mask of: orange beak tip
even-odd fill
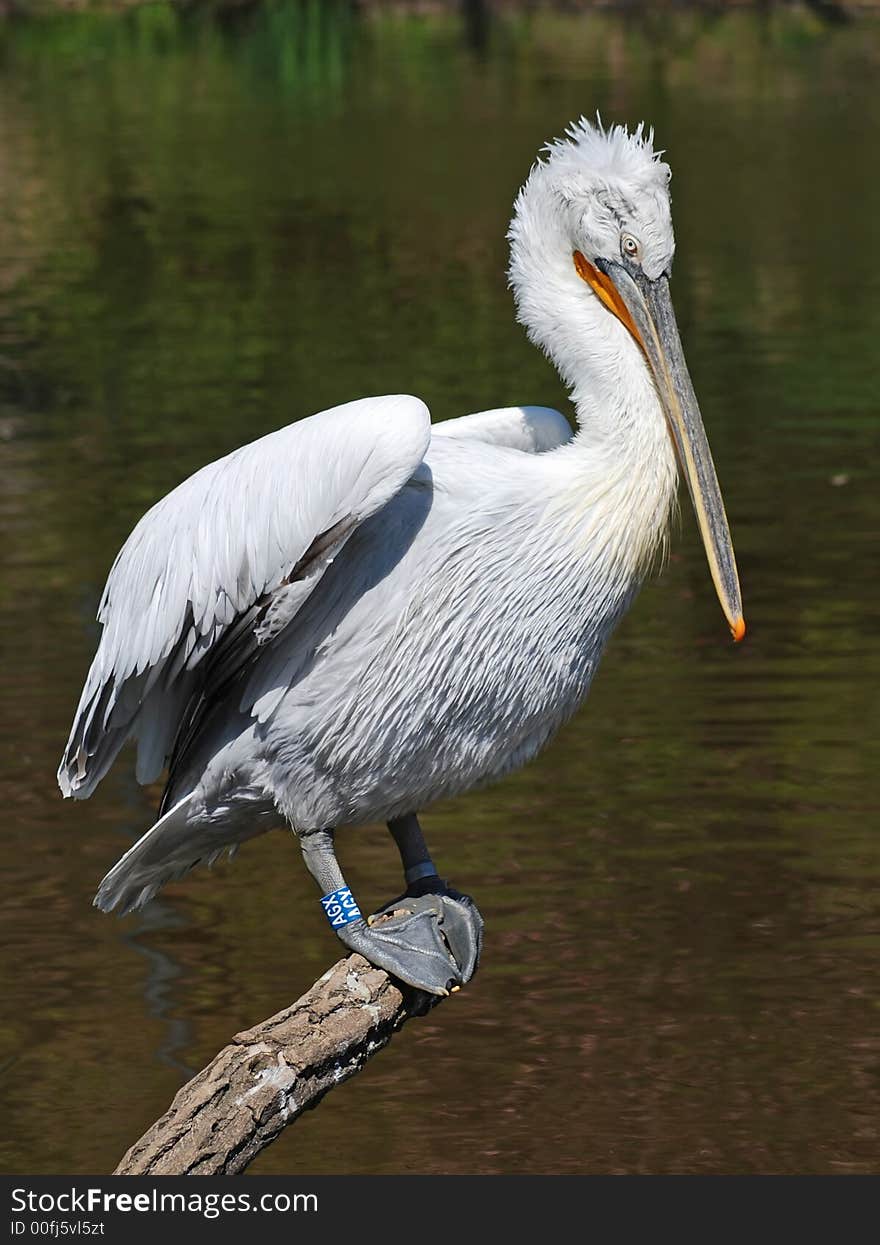
[[[746,633],[746,626],[744,618],[741,615],[731,626],[732,637],[735,643],[739,643],[744,637]]]

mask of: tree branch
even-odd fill
[[[179,1090],[167,1112],[130,1148],[116,1169],[115,1175],[229,1175],[241,1173],[263,1148],[304,1111],[315,1106],[328,1091],[358,1072],[411,1016],[424,1013],[432,1003],[425,994],[396,985],[389,976],[356,953],[336,963],[295,1003],[251,1029],[239,1033],[205,1068]]]

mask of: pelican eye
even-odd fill
[[[624,255],[630,258],[636,258],[639,252],[639,243],[632,235],[624,234],[621,239],[621,249]]]

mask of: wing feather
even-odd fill
[[[113,563],[100,603],[101,640],[84,687],[57,779],[64,795],[89,797],[128,737],[138,738],[137,780],[147,783],[159,776],[201,683],[226,679],[257,647],[282,631],[320,579],[329,558],[360,522],[377,512],[400,490],[419,465],[430,441],[429,411],[418,398],[401,395],[350,402],[283,428],[199,470],[151,508],[138,523]],[[298,579],[294,573],[320,541],[334,532]],[[209,660],[228,636],[221,663]]]
[[[561,413],[552,408],[526,406],[488,410],[435,424],[431,432],[434,437],[452,437],[458,439],[473,439],[530,453],[544,453],[572,440],[573,433],[571,427]]]

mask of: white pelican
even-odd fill
[[[281,429],[199,470],[149,510],[130,534],[110,572],[98,613],[103,629],[57,778],[64,795],[89,797],[128,738],[137,739],[137,779],[148,784],[170,765],[158,821],[105,876],[94,901],[102,910],[138,908],[169,880],[285,819],[297,836],[329,921],[343,943],[417,988],[440,995],[468,980],[477,965],[483,925],[474,903],[438,878],[416,816],[426,804],[502,776],[535,756],[584,699],[611,631],[631,603],[666,533],[680,464],[688,483],[718,597],[736,641],[745,633],[735,559],[713,464],[679,339],[667,285],[674,249],[667,167],[643,127],[603,129],[582,119],[543,152],[517,197],[510,231],[510,278],[520,319],[571,388],[578,431],[555,410],[527,407],[484,412],[431,427],[428,409],[416,396],[371,397],[336,407]],[[375,920],[364,920],[334,855],[335,828],[385,820],[401,852],[407,891]]]

